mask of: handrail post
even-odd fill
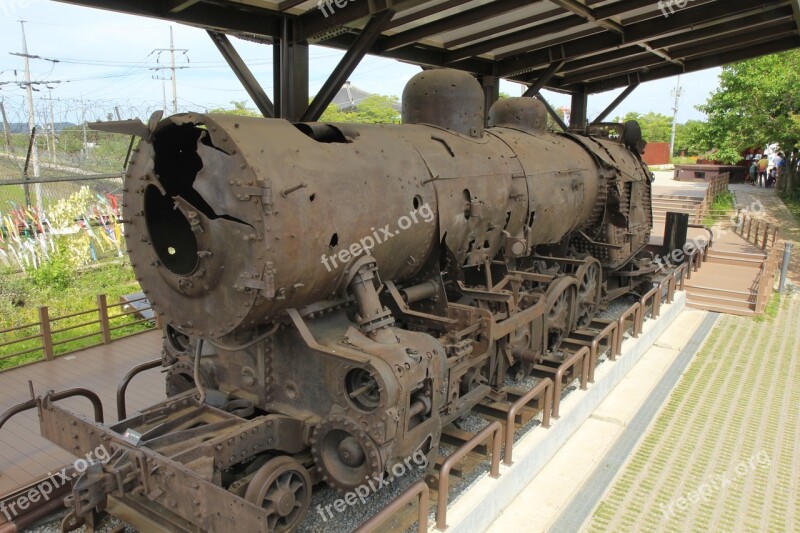
[[[542,422],[541,426],[545,428],[550,428],[550,410],[552,405],[553,383],[550,378],[545,378],[534,387],[515,402],[508,411],[505,430],[505,446],[503,464],[509,466],[513,464],[513,439],[515,431],[515,425],[514,420],[519,409],[531,402],[534,398],[543,399]]]
[[[447,509],[449,486],[449,473],[453,466],[477,446],[491,436],[491,460],[490,477],[497,478],[499,474],[500,459],[499,454],[502,442],[501,437],[502,426],[499,421],[494,421],[474,436],[466,443],[446,458],[442,464],[439,472],[438,493],[436,520],[436,530],[444,531],[447,527]]]
[[[123,378],[118,385],[116,394],[117,412],[118,420],[123,420],[127,418],[125,397],[128,385],[133,378],[144,371],[161,366],[162,362],[161,358],[143,363],[131,369]]]
[[[428,529],[429,489],[424,480],[420,480],[410,487],[385,507],[357,529],[354,533],[372,533],[379,530],[379,526],[387,520],[405,507],[407,503],[411,502],[415,499],[418,500],[418,529],[419,533],[427,533]]]
[[[51,325],[49,315],[49,310],[47,306],[40,306],[38,310],[40,325],[40,332],[42,339],[42,345],[45,358],[48,362],[54,360],[54,353],[52,336],[51,331]]]
[[[762,246],[762,250],[766,250],[768,237],[770,229],[770,224],[768,223],[767,222],[764,234]]]
[[[104,345],[110,344],[111,340],[111,336],[109,318],[108,314],[107,299],[105,294],[97,294],[97,301],[100,324],[102,339]]]

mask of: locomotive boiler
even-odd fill
[[[558,346],[569,333],[589,324],[599,307],[647,282],[655,267],[644,250],[651,232],[651,175],[638,154],[643,147],[636,123],[592,125],[587,132],[549,133],[543,103],[529,98],[500,99],[489,112],[485,127],[484,94],[472,76],[457,71],[426,70],[409,81],[402,98],[402,125],[311,124],[225,115],[182,114],[149,123],[131,161],[125,179],[124,226],[132,264],[143,289],[165,327],[164,362],[168,401],[110,428],[117,446],[116,466],[138,464],[130,458],[141,452],[171,459],[165,467],[129,477],[124,492],[130,506],[137,497],[202,530],[215,530],[238,514],[239,523],[254,530],[289,530],[296,526],[308,510],[311,488],[318,481],[347,492],[416,454],[427,455],[432,465],[443,427],[484,399],[499,394],[508,373],[528,374],[535,364],[564,357]],[[200,495],[179,496],[152,488],[193,472],[215,487]],[[242,524],[238,504],[264,513],[252,524]],[[209,510],[194,499],[218,502]]]

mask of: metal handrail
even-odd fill
[[[422,479],[411,486],[400,495],[367,521],[356,529],[354,533],[374,533],[385,521],[404,508],[407,503],[418,500],[418,529],[419,533],[427,533],[428,529],[428,519],[430,491],[426,483]]]
[[[490,477],[499,478],[499,470],[502,426],[499,421],[494,421],[478,433],[446,459],[440,468],[438,488],[438,494],[436,518],[436,529],[444,531],[447,527],[446,519],[449,485],[449,473],[455,464],[475,448],[486,440],[490,435],[492,436]]]
[[[517,412],[524,406],[533,400],[543,397],[544,403],[542,412],[543,414],[541,426],[545,428],[550,428],[550,420],[553,397],[553,382],[550,378],[546,378],[541,381],[533,388],[517,400],[509,409],[506,421],[505,434],[504,464],[509,466],[513,464],[512,456],[513,450],[513,441],[515,430],[515,420]]]
[[[588,368],[586,361],[590,353],[589,347],[583,347],[573,354],[560,365],[557,370],[554,378],[553,411],[552,417],[555,419],[559,418],[560,401],[563,377],[566,370],[575,366],[580,361],[582,361],[582,365],[580,381],[580,390],[586,390],[586,384],[588,380]]]
[[[127,418],[126,409],[126,403],[125,398],[128,385],[133,378],[144,371],[161,366],[162,362],[161,357],[141,364],[133,368],[127,373],[125,375],[118,385],[116,396],[116,401],[118,420],[123,420]]]

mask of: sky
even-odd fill
[[[69,5],[47,0],[0,0],[0,97],[12,122],[27,122],[25,92],[19,85],[1,83],[23,81],[23,59],[11,54],[22,52],[22,37],[20,20],[24,20],[29,54],[47,58],[31,60],[32,80],[43,82],[62,82],[36,85],[35,107],[39,122],[49,116],[51,96],[55,120],[79,123],[83,120],[105,119],[116,105],[122,118],[145,118],[153,111],[164,107],[164,88],[171,111],[172,86],[158,78],[169,77],[169,54],[155,50],[169,47],[170,24],[152,19]],[[202,111],[217,107],[231,107],[232,101],[247,101],[250,108],[254,106],[204,30],[176,24],[173,28],[175,48],[189,50],[176,54],[178,111]],[[350,78],[354,85],[370,93],[400,96],[406,82],[419,71],[419,67],[367,55]],[[610,115],[609,120],[628,112],[672,114],[677,78],[644,83]],[[710,69],[681,77],[682,92],[677,121],[703,120],[704,115],[696,109],[717,88],[720,69]],[[268,94],[272,96],[272,51],[270,46],[231,39]],[[310,91],[312,95],[320,88],[344,53],[333,49],[313,45],[310,50]],[[588,108],[590,119],[604,109],[622,89],[590,96]],[[569,106],[569,96],[545,91],[544,96],[553,107]],[[523,85],[503,81],[500,90],[515,97],[523,91]]]

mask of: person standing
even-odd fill
[[[751,185],[755,186],[755,183],[758,170],[758,164],[756,160],[752,159],[749,164],[748,175],[749,180],[748,181]]]
[[[766,185],[767,174],[768,164],[768,159],[766,156],[762,155],[761,159],[758,162],[758,186],[761,187]]]
[[[775,166],[777,170],[776,179],[776,188],[780,187],[780,185],[786,166],[786,162],[784,154],[779,151],[775,160]]]

